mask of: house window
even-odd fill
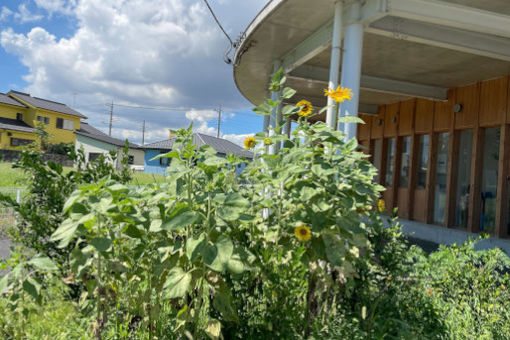
[[[381,169],[381,158],[382,146],[381,139],[377,139],[374,143],[373,159],[373,163],[376,168],[378,169],[378,173],[374,179],[377,184],[379,181],[379,173]]]
[[[389,138],[387,141],[386,164],[385,185],[389,187],[393,185],[394,160],[395,150],[395,138]]]
[[[456,203],[455,226],[462,227],[467,227],[469,212],[470,183],[471,175],[472,146],[473,144],[473,130],[465,130],[460,132],[459,139],[458,165],[457,174]]]
[[[97,160],[100,157],[101,153],[89,153],[89,162],[93,162]]]
[[[42,122],[44,122],[44,124],[49,124],[50,121],[49,117],[47,117],[37,116],[37,121]]]
[[[16,116],[16,120],[21,121],[23,120],[23,114],[21,113],[17,113]]]
[[[494,232],[496,223],[496,208],[497,202],[498,180],[499,147],[500,141],[500,130],[499,126],[494,128],[486,128],[483,145],[483,159],[482,166],[481,205],[480,230],[489,233]]]
[[[438,138],[437,159],[435,178],[434,199],[434,223],[439,224],[443,224],[444,220],[446,204],[447,186],[448,153],[450,140],[450,136],[449,133],[441,133],[436,137]]]
[[[134,156],[132,155],[128,155],[128,163],[129,165],[133,165],[134,163]]]
[[[400,187],[404,188],[408,187],[409,179],[410,162],[411,142],[411,136],[402,137],[401,159],[400,168]]]
[[[19,138],[11,138],[10,142],[11,144],[11,146],[25,146],[30,144],[34,142],[34,140],[25,139]]]
[[[416,188],[421,189],[426,188],[427,182],[427,175],[429,155],[429,135],[421,135],[419,137],[418,154],[417,180]]]
[[[61,118],[57,118],[56,123],[56,128],[61,129],[69,130],[73,131],[74,129],[74,121]]]
[[[160,164],[160,165],[164,167],[168,167],[169,166],[171,162],[171,158],[167,157],[161,157],[163,158],[159,158]],[[168,152],[162,151],[161,150],[160,154],[165,154]]]

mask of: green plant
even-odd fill
[[[13,209],[17,215],[16,228],[12,229],[10,235],[13,242],[23,245],[28,248],[41,253],[62,265],[66,262],[69,249],[60,249],[48,239],[65,218],[63,212],[64,203],[71,193],[80,185],[86,183],[93,183],[106,176],[113,178],[122,183],[130,181],[130,174],[126,164],[119,173],[113,166],[115,154],[110,158],[99,157],[97,161],[89,163],[85,162],[85,156],[82,150],[73,150],[68,155],[75,163],[76,169],[64,169],[60,164],[44,161],[41,152],[27,149],[21,152],[19,160],[13,164],[13,168],[24,173],[24,179],[28,184],[24,193],[22,202],[18,203],[12,195],[0,193],[0,204]]]

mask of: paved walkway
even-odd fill
[[[5,259],[9,258],[10,254],[10,248],[12,244],[10,240],[6,238],[2,238],[4,239],[0,239],[0,258]]]

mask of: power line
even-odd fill
[[[229,41],[231,45],[231,47],[234,47],[234,43],[221,24],[215,14],[208,2],[207,0],[203,0],[208,8],[214,19],[219,27],[223,32]]]
[[[224,62],[230,65],[234,62],[229,57],[230,52],[239,45],[239,40],[243,38],[240,38],[235,42],[232,40],[226,31],[221,24],[207,0],[203,0],[206,5],[208,8],[214,19],[221,30],[227,38],[230,44],[230,45],[227,49],[224,55]]]

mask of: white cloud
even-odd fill
[[[33,0],[38,7],[43,9],[50,13],[50,17],[54,13],[60,13],[68,15],[72,15],[74,9],[76,5],[76,0]]]
[[[221,137],[230,141],[238,145],[243,146],[244,146],[244,140],[248,137],[253,137],[254,134],[224,134],[226,135],[222,135]]]
[[[7,20],[13,13],[10,9],[4,6],[3,6],[0,11],[0,22],[3,21]]]
[[[209,127],[207,123],[214,119],[217,119],[218,112],[213,110],[191,110],[186,113],[186,118],[193,122],[194,125],[192,129],[196,132],[211,135],[216,135],[217,131],[216,127]]]
[[[22,23],[26,23],[38,21],[42,19],[43,17],[42,15],[34,14],[27,8],[25,3],[23,3],[18,6],[18,12],[14,13],[14,18],[18,21]]]
[[[249,105],[238,92],[233,82],[231,67],[223,63],[223,56],[227,43],[201,0],[34,0],[38,7],[50,13],[62,13],[70,15],[76,22],[77,31],[65,38],[55,36],[42,27],[35,27],[25,34],[18,33],[11,28],[4,29],[0,34],[0,44],[7,52],[17,55],[29,71],[24,78],[29,84],[25,90],[36,96],[64,102],[71,104],[76,93],[76,108],[87,115],[91,124],[96,125],[105,118],[105,102],[127,103],[146,106],[185,107],[195,107],[197,111],[183,112],[162,112],[131,110],[122,110],[116,113],[124,118],[116,126],[120,137],[135,131],[141,131],[141,121],[147,120],[149,134],[155,137],[164,134],[153,132],[164,129],[185,127],[193,119],[196,123],[196,130],[214,135],[216,130],[212,123],[217,114],[213,109],[220,103],[232,110],[243,108]],[[267,0],[238,1],[223,0],[212,5],[234,39],[247,25]],[[25,5],[20,5],[19,12],[28,11]],[[25,19],[35,20],[36,16],[27,14]]]

